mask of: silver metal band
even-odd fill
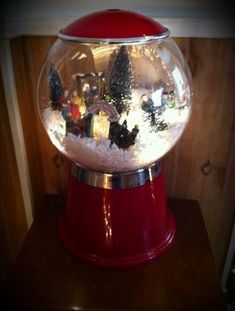
[[[160,40],[169,37],[170,33],[170,31],[168,30],[160,34],[155,35],[138,37],[128,38],[94,38],[78,37],[66,35],[62,33],[62,31],[59,32],[58,37],[63,40],[72,42],[81,43],[100,44],[100,43],[111,44],[127,44],[138,43],[142,43],[155,40]]]
[[[146,183],[152,180],[160,174],[161,168],[159,163],[154,163],[151,167],[143,169],[138,170],[133,172],[111,173],[99,172],[87,169],[81,167],[76,164],[73,164],[72,169],[72,175],[80,181],[85,183],[91,186],[97,187],[105,189],[122,189],[131,188],[144,185]]]

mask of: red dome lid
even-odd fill
[[[114,9],[92,13],[76,20],[60,31],[59,35],[60,39],[79,42],[105,42],[112,43],[146,41],[165,38],[169,36],[169,30],[154,20],[141,14],[124,10]]]

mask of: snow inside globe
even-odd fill
[[[67,40],[65,36],[61,36],[51,48],[41,72],[38,87],[38,101],[41,118],[45,128],[53,144],[66,156],[81,167],[102,172],[127,172],[149,167],[156,162],[176,144],[188,122],[191,112],[191,103],[192,97],[190,72],[180,50],[172,38],[167,37],[136,40],[122,40],[121,42],[96,40]]]

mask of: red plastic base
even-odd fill
[[[167,205],[161,173],[158,177],[142,186],[128,189],[118,189],[110,190],[93,187],[78,181],[75,177],[71,176],[70,188],[67,205],[66,209],[61,219],[59,226],[61,239],[65,247],[75,256],[84,259],[102,266],[117,267],[128,267],[143,263],[153,259],[159,256],[169,248],[172,243],[175,233],[175,224],[174,219]]]

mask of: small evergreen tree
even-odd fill
[[[121,46],[117,54],[112,66],[109,79],[109,91],[111,99],[111,103],[114,105],[118,112],[120,114],[125,111],[128,113],[130,108],[131,92],[132,85],[133,81],[133,74],[132,63],[129,57],[129,54],[126,46]]]
[[[51,64],[49,74],[49,95],[51,103],[52,110],[60,110],[60,101],[61,97],[63,94],[63,86],[61,80],[57,71],[54,64],[52,62]]]
[[[148,112],[150,113],[146,113],[146,120],[148,120],[152,129],[152,131],[156,132],[160,131],[164,131],[164,130],[168,129],[168,125],[164,120],[160,120],[160,118],[154,113],[156,112]]]
[[[142,108],[144,111],[145,121],[148,121],[152,129],[151,132],[156,131],[154,132],[163,131],[167,129],[168,129],[168,125],[163,119],[161,120],[159,116],[162,114],[162,110],[161,107],[154,107],[154,104],[152,100],[147,98],[145,98],[146,97],[144,93],[144,95],[144,99],[142,103]]]

